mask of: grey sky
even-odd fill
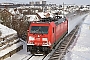
[[[63,2],[67,4],[90,4],[90,0],[45,0],[49,3],[51,3],[62,4]],[[39,0],[0,0],[0,3],[4,2],[8,2],[19,3],[29,3],[31,1],[41,1]]]

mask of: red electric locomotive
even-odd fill
[[[31,22],[30,25],[28,32],[28,34],[27,39],[28,37],[27,42],[27,51],[30,51],[32,53],[41,53],[42,52],[47,53],[51,52],[49,51],[53,49],[52,48],[56,45],[54,44],[57,44],[63,36],[67,33],[68,29],[68,21],[65,17],[61,18],[60,16],[57,16],[53,18],[43,18],[41,21],[37,22]]]

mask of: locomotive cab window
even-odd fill
[[[44,34],[48,34],[48,26],[31,26],[30,33],[39,33]]]

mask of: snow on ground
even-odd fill
[[[68,53],[66,54],[65,59],[66,60],[90,60],[90,14],[89,14],[84,21],[80,28],[80,33],[79,37],[78,37],[74,47],[72,49],[70,48]],[[72,45],[71,44],[71,46],[72,46]]]
[[[27,48],[26,42],[22,41],[23,47],[25,49],[23,49],[10,57],[9,57],[4,60],[27,60],[27,58],[28,58],[32,55],[29,55],[29,52],[28,54],[26,50]]]
[[[18,42],[20,43],[15,44],[12,46],[5,49],[1,51],[0,52],[0,57],[1,57],[13,50],[14,50],[18,47],[22,45],[22,42]]]
[[[4,37],[9,35],[12,34],[17,34],[17,32],[16,31],[5,26],[1,24],[0,25],[0,30],[2,33],[0,37],[0,38],[4,38]]]
[[[1,57],[10,52],[11,51],[15,50],[17,48],[22,45],[22,42],[20,42],[15,44],[13,43],[16,42],[19,40],[18,38],[13,41],[13,42],[7,43],[5,42],[8,40],[16,36],[17,34],[17,32],[16,31],[5,26],[1,24],[0,25],[0,31],[1,33],[0,38],[6,38],[4,37],[9,36],[5,39],[3,40],[5,41],[0,41],[1,44],[2,42],[7,44],[3,44],[3,46],[0,46],[0,50],[1,49],[6,46],[10,44],[13,44],[13,45],[7,48],[0,51],[0,57]],[[12,60],[13,60],[13,59],[12,58]]]
[[[68,18],[68,22],[69,20],[68,25],[68,33],[70,33],[75,27],[77,25],[82,22],[84,17],[88,15],[86,14],[84,15],[82,15],[75,18],[72,17]]]

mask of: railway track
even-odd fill
[[[72,43],[78,30],[79,29],[77,25],[76,28],[73,30],[72,30],[70,34],[68,34],[60,44],[59,46],[54,52],[48,60],[63,60],[63,58],[67,50],[67,49],[71,43],[71,41]]]

